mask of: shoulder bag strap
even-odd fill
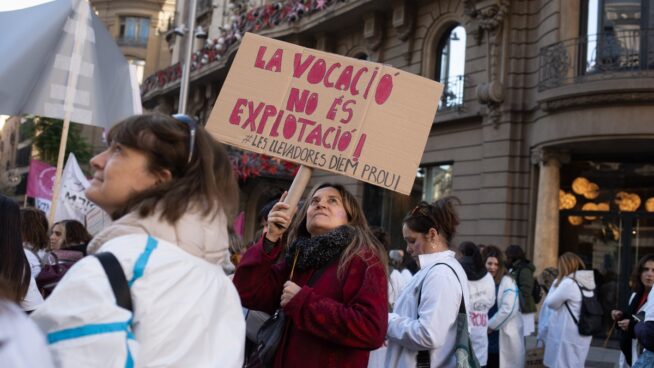
[[[418,300],[418,307],[420,303],[421,294],[424,281],[431,269],[438,265],[444,265],[451,269],[455,276],[459,282],[462,292],[461,301],[459,311],[459,313],[466,313],[466,311],[463,294],[464,293],[462,285],[458,276],[455,270],[449,265],[445,263],[437,263],[433,265],[432,265],[427,273],[423,278],[420,283],[418,297],[417,302]]]
[[[133,304],[127,280],[123,269],[116,257],[111,252],[102,252],[102,253],[93,254],[100,262],[108,279],[115,297],[117,305],[132,312],[133,312]]]
[[[569,306],[567,301],[565,302],[564,303],[575,324],[577,325],[579,324],[578,320],[574,315]],[[582,288],[580,284],[574,279],[572,279],[578,287],[582,298],[582,303],[583,301],[583,297],[584,297]]]

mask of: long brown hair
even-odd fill
[[[496,284],[500,284],[502,277],[506,275],[508,271],[505,265],[505,258],[503,252],[496,246],[492,245],[488,245],[484,247],[481,253],[484,264],[485,265],[488,258],[493,257],[497,259],[498,263],[498,269],[495,276],[494,275],[494,280]]]
[[[48,221],[45,215],[42,211],[35,208],[30,207],[20,209],[21,225],[21,231],[22,241],[29,244],[34,251],[49,249],[49,243],[48,230],[49,228]]]
[[[387,260],[386,253],[382,246],[372,233],[370,229],[364,213],[355,197],[345,189],[342,185],[326,183],[314,187],[296,216],[293,219],[288,231],[287,244],[292,244],[298,237],[310,237],[307,227],[307,212],[312,198],[318,190],[328,187],[333,188],[339,192],[343,201],[343,205],[348,217],[348,225],[354,229],[354,238],[342,253],[339,262],[337,273],[337,277],[341,279],[350,261],[355,257],[362,257],[367,253],[372,253],[372,255],[377,257],[387,276]],[[367,261],[370,259],[363,259]]]
[[[577,255],[571,252],[566,252],[559,257],[558,264],[558,277],[555,286],[559,286],[563,278],[573,273],[578,270],[581,270],[585,269],[585,265],[582,259]],[[574,280],[574,275],[572,277]]]
[[[63,249],[73,245],[86,244],[90,242],[92,237],[86,229],[83,224],[76,220],[63,220],[54,224],[59,225],[64,228],[64,238],[61,247]]]
[[[148,169],[152,172],[170,171],[172,175],[171,180],[132,196],[124,208],[110,215],[115,219],[131,211],[137,210],[141,217],[149,216],[159,207],[162,211],[162,218],[173,224],[190,208],[198,208],[204,216],[215,216],[220,210],[224,211],[228,218],[232,218],[238,201],[238,188],[230,161],[223,145],[214,140],[202,125],[198,124],[195,137],[195,147],[189,160],[191,134],[187,125],[170,116],[155,113],[132,116],[114,125],[108,133],[108,142],[116,142],[145,154],[148,160]]]
[[[7,296],[14,302],[19,303],[23,300],[28,290],[31,278],[30,266],[26,257],[25,252],[22,246],[21,233],[21,220],[19,207],[17,203],[10,198],[0,195],[0,237],[0,279],[4,281],[8,287]]]

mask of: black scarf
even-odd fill
[[[301,271],[312,269],[316,270],[321,268],[328,264],[341,254],[344,249],[350,244],[354,237],[355,232],[353,228],[347,225],[343,225],[325,234],[311,237],[299,237],[290,245],[286,254],[286,260],[287,264],[292,266],[296,251],[299,246],[299,255],[297,261],[296,268]]]

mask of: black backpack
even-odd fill
[[[585,336],[591,336],[600,333],[602,329],[603,310],[595,291],[583,287],[575,281],[581,293],[582,298],[581,305],[581,310],[579,320],[575,317],[570,308],[567,301],[565,303],[566,307],[578,328],[580,335]],[[592,293],[592,296],[588,297],[583,293],[588,292]]]
[[[533,285],[531,293],[535,303],[536,304],[540,303],[542,299],[542,290],[541,286],[538,282],[534,276],[533,281]],[[527,271],[532,272],[526,267],[521,267],[518,271],[516,277],[516,284],[518,283],[520,272],[521,272],[526,269]],[[525,306],[525,302],[523,298],[520,298],[520,304],[521,310],[524,310]]]

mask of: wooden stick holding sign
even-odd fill
[[[248,33],[244,36],[205,128],[218,140],[240,148],[302,165],[285,200],[292,209],[296,206],[311,177],[311,169],[318,169],[347,176],[408,195],[411,191],[443,88],[439,83],[389,66],[314,50],[254,34]]]
[[[301,165],[299,169],[283,202],[289,205],[289,212],[293,213],[299,202],[311,178],[313,170],[309,167]],[[274,223],[274,225],[281,229],[285,228],[284,226],[278,223]]]
[[[292,183],[284,202],[285,203],[289,204],[291,209],[295,208],[298,204],[311,178],[313,170],[307,166],[301,165]]]

